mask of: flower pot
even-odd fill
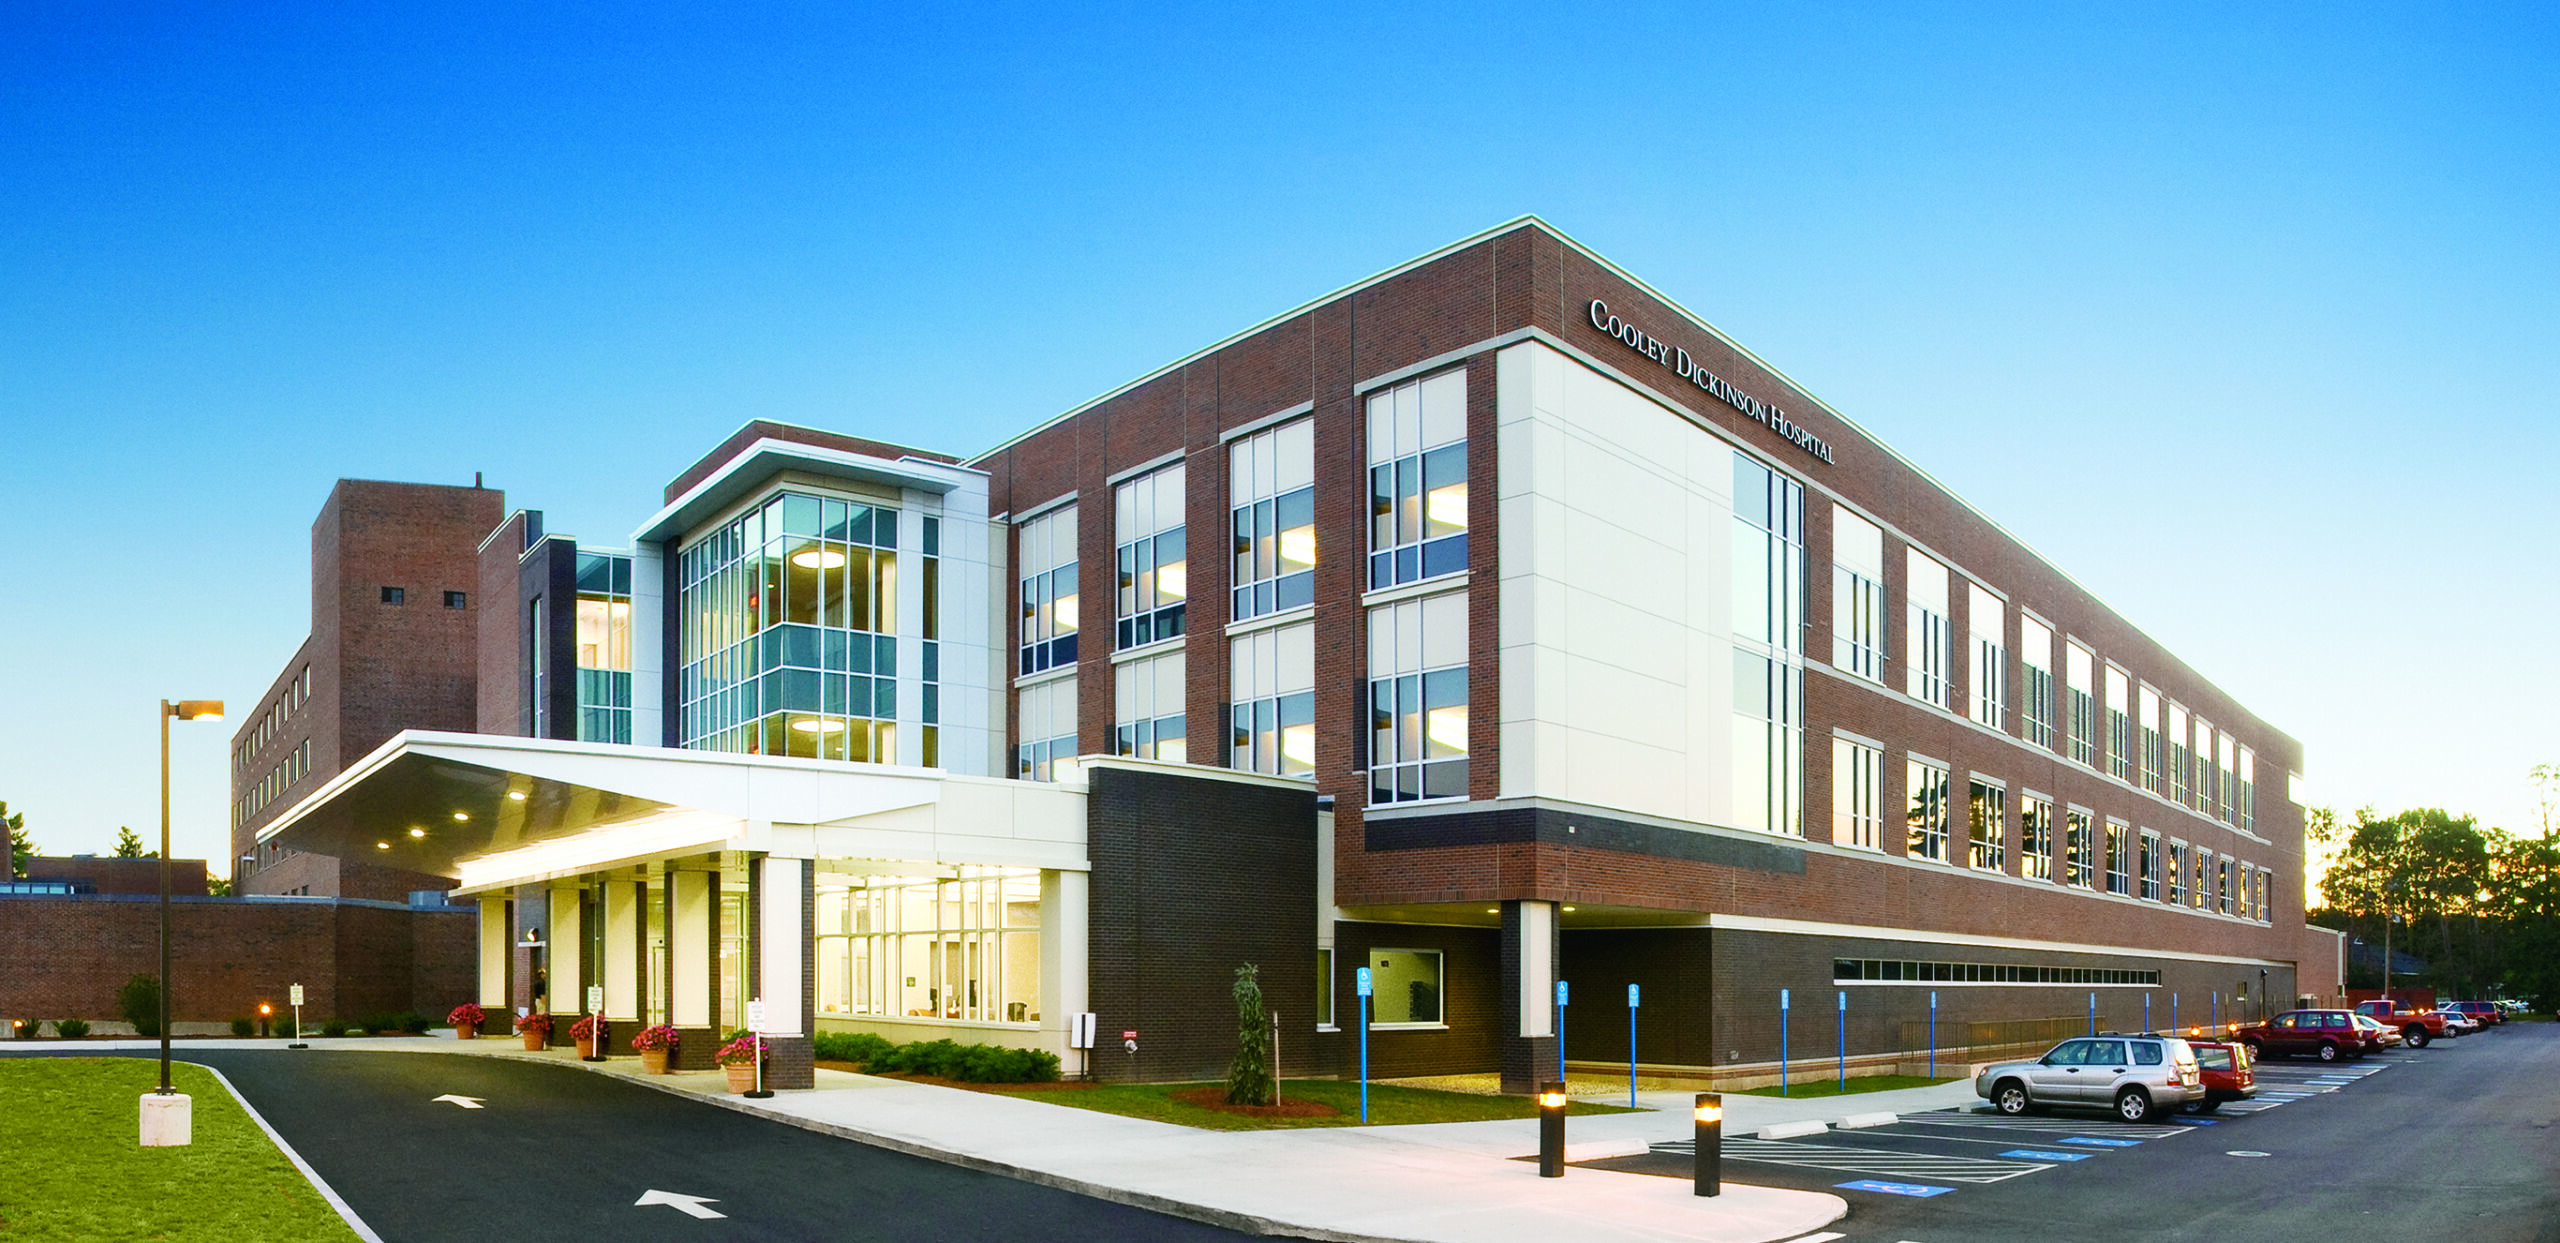
[[[465,1040],[474,1039],[478,1033],[475,1027],[463,1025],[456,1025],[455,1030],[457,1039]]]
[[[523,1041],[523,1046],[526,1051],[541,1051],[547,1046],[547,1033],[537,1030],[528,1030],[521,1033]]]
[[[577,1055],[582,1059],[594,1059],[596,1042],[592,1038],[576,1039]]]
[[[669,1073],[670,1049],[657,1048],[639,1050],[644,1073],[660,1075]]]
[[[756,1085],[756,1067],[753,1061],[739,1063],[732,1063],[724,1066],[729,1091],[734,1094],[742,1094],[753,1090]]]

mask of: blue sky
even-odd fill
[[[107,849],[119,824],[155,824],[153,702],[164,695],[253,700],[308,628],[307,525],[337,476],[468,482],[474,472],[588,541],[619,542],[672,474],[746,418],[767,417],[969,452],[1320,292],[1524,212],[1536,212],[1712,320],[1987,511],[2308,749],[2310,793],[2338,806],[2447,805],[2519,829],[2533,816],[2528,767],[2559,762],[2551,469],[2560,458],[2560,36],[2550,9],[2430,6],[2410,14],[2160,6],[2096,17],[2038,6],[1712,7],[1617,4],[878,12],[625,5],[602,15],[273,5],[16,5],[0,24],[0,590],[0,793],[50,852]],[[178,852],[223,857],[229,724],[178,733]]]

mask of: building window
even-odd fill
[[[1318,947],[1316,951],[1315,996],[1314,1001],[1315,1023],[1318,1028],[1333,1027],[1333,975],[1334,951],[1332,947]]]
[[[1907,759],[1906,778],[1908,796],[1906,854],[1911,857],[1945,861],[1947,857],[1950,810],[1948,806],[1950,777],[1947,768],[1916,759]]]
[[[2096,759],[2094,701],[2094,655],[2079,643],[2067,643],[2066,648],[2066,731],[2069,759],[2094,768]]]
[[[1236,697],[1227,707],[1228,767],[1279,776],[1300,777],[1312,775],[1315,754],[1313,696],[1313,623],[1302,622],[1237,636],[1230,641],[1230,693]]]
[[[1974,869],[1997,872],[2006,872],[2006,789],[1977,779],[1970,781],[1969,863]]]
[[[1233,552],[1231,617],[1243,620],[1312,603],[1317,547],[1313,513],[1312,419],[1302,418],[1236,441],[1229,449]]]
[[[1371,490],[1370,589],[1379,589],[1467,569],[1468,489],[1465,372],[1459,368],[1373,394],[1367,401],[1367,432]]]
[[[405,601],[405,589],[401,587],[385,586],[380,589],[380,602],[387,605],[403,605]]]
[[[694,542],[680,554],[679,739],[686,748],[880,763],[894,761],[899,700],[896,634],[900,585],[898,510],[844,499],[784,491]]]
[[[1124,650],[1183,635],[1187,594],[1187,561],[1185,515],[1187,473],[1184,464],[1178,462],[1120,484],[1115,488],[1116,648]]]
[[[2232,736],[2225,732],[2218,737],[2218,758],[2216,786],[2219,818],[2227,823],[2235,821],[2236,787],[2236,746]]]
[[[2233,861],[2228,856],[2215,859],[2214,910],[2218,913],[2227,915],[2233,913],[2233,893],[2232,870]]]
[[[1017,673],[1025,676],[1076,662],[1078,623],[1077,506],[1070,504],[1021,524],[1018,530],[1020,559],[1020,646]]]
[[[2022,682],[2019,693],[2023,737],[2031,744],[2049,750],[2054,746],[2054,682],[2052,666],[2052,632],[2039,621],[2022,613],[2020,618]]]
[[[2186,873],[2188,850],[2187,843],[2173,839],[2167,844],[2165,865],[2166,881],[2165,902],[2171,905],[2183,905],[2186,900]]]
[[[2050,801],[2030,796],[2022,799],[2020,820],[2021,852],[2021,875],[2027,879],[2050,880],[2053,870],[2053,809]]]
[[[444,608],[458,610],[467,609],[467,593],[462,591],[447,591],[443,593]]]
[[[1372,969],[1372,1028],[1434,1026],[1443,1024],[1443,955],[1436,950],[1369,949],[1368,956]]]
[[[2272,881],[2270,871],[2262,869],[2255,873],[2257,919],[2261,922],[2271,922]]]
[[[2209,818],[2216,815],[2218,803],[2217,774],[2215,763],[2215,732],[2209,724],[2200,718],[2194,718],[2194,744],[2191,752],[2195,769],[2191,787],[2194,793],[2196,809]]]
[[[1467,593],[1452,592],[1375,607],[1369,613],[1369,683],[1371,804],[1440,798],[1464,798],[1468,792],[1469,710]]]
[[[1978,723],[2006,732],[2010,674],[2005,638],[2005,606],[2000,599],[1977,585],[1968,584],[1968,628],[1972,643],[1972,718]]]
[[[2071,886],[2086,889],[2094,886],[2094,847],[2089,814],[2073,807],[2065,811],[2065,883]]]
[[[533,719],[531,736],[538,738],[549,737],[549,714],[548,681],[550,674],[548,655],[549,649],[543,597],[536,596],[528,603],[529,651],[529,676]]]
[[[1949,575],[1945,567],[1914,549],[1906,549],[1906,604],[1907,694],[1942,708],[1949,707],[1950,641],[1948,614]]]
[[[2133,735],[2130,696],[2130,680],[2124,672],[2110,665],[2104,673],[2107,738],[2107,769],[2111,775],[2129,782],[2133,779]]]
[[[2158,970],[2063,966],[2036,964],[1947,962],[1924,960],[1893,960],[1835,959],[1833,980],[1836,984],[1955,983],[2032,985],[2078,985],[2156,987],[2161,982]]]
[[[576,652],[579,740],[632,743],[631,606],[631,558],[581,551],[576,556]]]
[[[1040,1022],[1040,878],[1037,871],[961,864],[951,878],[886,876],[823,878],[816,895],[816,1007],[820,1015],[1024,1024]]]
[[[1077,775],[1076,711],[1077,677],[1070,675],[1023,688],[1018,692],[1016,776],[1024,780],[1047,781],[1073,780]]]
[[[2214,855],[2211,851],[2199,847],[2194,853],[2194,870],[2191,891],[2191,903],[2198,910],[2210,910],[2212,906],[2211,891]]]
[[[2235,798],[2236,825],[2244,832],[2254,832],[2254,754],[2249,748],[2240,748],[2238,763],[2238,786]]]
[[[2128,895],[2132,892],[2131,884],[2133,863],[2132,852],[2133,844],[2130,826],[2122,822],[2111,820],[2106,825],[2105,857],[2106,891],[2113,894]]]
[[[1881,528],[1835,503],[1833,512],[1834,582],[1834,668],[1883,685],[1885,640],[1882,537]]]
[[[2162,791],[2163,741],[2160,725],[2161,699],[2155,690],[2146,685],[2139,688],[2137,699],[2139,714],[2138,723],[2142,788],[2156,794]]]
[[[2139,832],[2139,853],[2138,857],[2139,895],[2143,900],[2155,902],[2161,900],[2161,844],[2158,835],[2148,830]]]
[[[1873,850],[1880,849],[1881,812],[1880,785],[1882,751],[1844,738],[1835,738],[1833,760],[1834,814],[1834,844]]]
[[[2184,708],[2173,703],[2166,709],[2169,726],[2169,797],[2171,801],[2192,807],[2189,789],[2191,754],[2189,744],[2189,716]]]
[[[1122,662],[1115,667],[1115,713],[1114,754],[1179,763],[1186,761],[1185,718],[1186,659],[1183,652],[1176,651],[1152,658]]]
[[[1731,824],[1792,835],[1801,835],[1802,665],[1803,600],[1806,589],[1801,538],[1802,486],[1745,454],[1733,454],[1732,605],[1734,715],[1731,719],[1732,790]]]

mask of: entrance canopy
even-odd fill
[[[462,894],[560,878],[669,857],[733,849],[796,858],[871,859],[1088,871],[1083,787],[953,775],[921,768],[462,733],[402,731],[260,831],[258,842],[455,878]]]

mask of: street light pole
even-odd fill
[[[158,1017],[160,1043],[159,1082],[155,1095],[166,1097],[174,1094],[171,1073],[170,1021],[171,1017],[171,943],[169,934],[171,826],[170,751],[169,721],[173,718],[190,721],[221,720],[223,706],[220,701],[207,700],[169,701],[160,700],[158,716],[160,755],[159,947],[160,957]]]

